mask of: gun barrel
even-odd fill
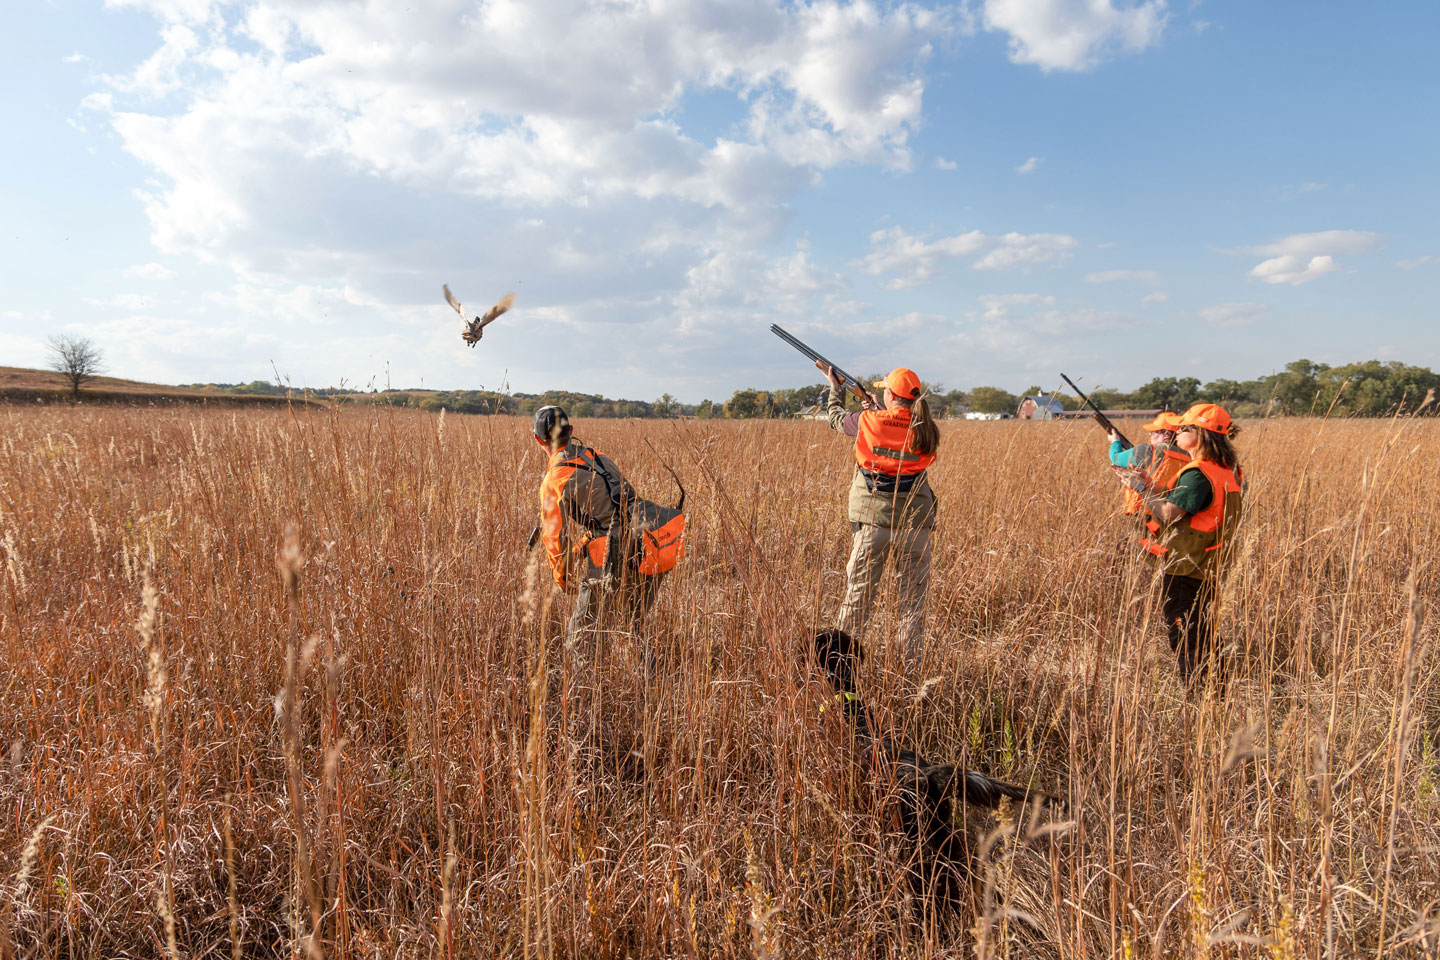
[[[859,380],[847,373],[777,324],[771,324],[770,329],[775,334],[811,360],[829,367],[862,398],[869,396],[869,391]]]
[[[1065,374],[1061,373],[1062,378],[1092,412],[1095,420],[1108,432],[1113,432],[1119,436],[1122,449],[1127,450],[1133,447],[1132,443],[1121,433],[1088,396],[1082,391]]]

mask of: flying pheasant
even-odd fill
[[[442,288],[446,301],[460,316],[465,323],[461,336],[472,349],[483,337],[483,328],[501,315],[508,311],[513,305],[515,297],[514,293],[508,293],[503,297],[482,316],[477,316],[472,320],[467,320],[465,312],[461,304],[451,292],[446,284]]]

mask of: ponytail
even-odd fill
[[[923,396],[914,401],[910,406],[912,414],[911,431],[908,448],[911,452],[927,455],[934,454],[938,449],[940,442],[939,428],[932,415],[927,399]]]

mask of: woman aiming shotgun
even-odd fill
[[[856,466],[849,492],[848,515],[852,529],[852,549],[847,569],[847,586],[835,627],[859,639],[868,620],[887,558],[892,556],[899,603],[897,614],[907,671],[912,678],[918,677],[923,653],[924,612],[931,562],[931,535],[937,515],[936,499],[925,473],[936,458],[940,437],[917,375],[907,368],[897,368],[873,386],[883,389],[883,399],[866,398],[864,411],[847,413],[844,406],[845,382],[831,365],[816,362],[830,381],[828,408],[830,427],[856,440],[853,449]]]
[[[1151,518],[1140,544],[1159,567],[1163,596],[1163,610],[1172,649],[1177,653],[1181,678],[1188,684],[1206,677],[1214,661],[1223,682],[1225,669],[1213,632],[1212,613],[1216,597],[1216,588],[1226,553],[1240,519],[1242,502],[1242,474],[1232,439],[1238,432],[1227,412],[1217,405],[1207,403],[1194,405],[1182,417],[1177,432],[1177,445],[1192,457],[1166,490],[1152,485],[1141,471],[1132,469],[1125,474],[1126,485],[1140,496],[1145,511]]]

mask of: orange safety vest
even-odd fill
[[[1203,510],[1164,529],[1152,518],[1146,525],[1151,534],[1140,541],[1144,549],[1163,563],[1165,573],[1173,575],[1214,579],[1218,572],[1218,559],[1221,550],[1230,540],[1239,521],[1243,494],[1241,481],[1237,473],[1208,460],[1194,460],[1181,469],[1180,474],[1192,469],[1200,469],[1210,482],[1212,489],[1212,503]]]
[[[1150,463],[1141,468],[1151,489],[1167,492],[1173,488],[1175,481],[1183,468],[1191,462],[1190,456],[1184,450],[1152,446]],[[1124,487],[1124,511],[1128,516],[1144,512],[1143,498],[1140,493]],[[1153,518],[1146,524],[1153,523]]]
[[[857,464],[871,490],[907,492],[917,479],[936,459],[935,452],[923,454],[908,449],[912,434],[912,411],[898,406],[892,409],[863,411],[860,415],[854,453]]]
[[[541,536],[555,581],[562,588],[566,583],[566,562],[562,536],[564,522],[563,491],[578,470],[589,470],[597,474],[605,481],[615,507],[614,519],[618,523],[622,506],[622,484],[599,463],[599,452],[589,447],[581,447],[578,454],[571,455],[571,448],[567,447],[552,455],[539,491],[541,514]],[[576,549],[589,548],[591,559],[597,566],[603,565],[607,527],[600,524],[595,518],[572,513],[571,519],[586,527],[587,533]],[[600,544],[599,559],[595,555],[596,543]]]

